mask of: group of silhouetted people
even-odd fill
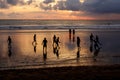
[[[94,60],[96,60],[96,57],[98,54],[101,48],[102,48],[101,45],[103,45],[100,43],[99,38],[97,34],[94,38],[93,34],[91,33],[91,35],[90,35],[90,51],[94,53],[94,56],[93,57],[94,57]],[[93,48],[93,46],[95,47]],[[94,52],[93,52],[94,51]]]
[[[59,52],[60,46],[59,45],[60,41],[58,36],[57,38],[55,34],[53,37],[53,53],[56,54],[56,55],[59,59]]]
[[[71,42],[71,37],[73,37],[73,43],[75,40],[75,29],[71,30],[70,28],[69,30],[69,39]]]
[[[94,57],[96,57],[98,54],[101,48],[101,45],[103,44],[100,43],[98,35],[94,36],[91,32],[90,39],[90,51],[94,53]],[[59,57],[59,52],[60,46],[59,45],[60,41],[58,36],[57,38],[55,34],[53,37],[53,52],[57,57],[58,59]],[[46,37],[45,37],[42,42],[43,48],[43,58],[45,62],[47,58],[47,45],[48,41],[47,41]],[[81,41],[79,36],[77,36],[76,39],[76,44],[78,49],[76,54],[77,56],[77,60],[80,56],[80,50],[81,46],[80,45]],[[8,45],[8,53],[9,51],[8,56],[10,57],[12,54],[12,50],[11,52],[12,46],[12,40],[10,36],[8,36],[8,41],[7,39]],[[36,34],[34,34],[33,39],[32,45],[34,46],[34,52],[36,52],[37,41],[36,38]],[[69,31],[69,38],[71,42],[71,36],[73,36],[73,43],[75,40],[75,29],[73,29],[73,34],[72,33],[71,35],[72,31],[70,28]]]

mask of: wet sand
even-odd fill
[[[34,30],[30,30],[26,31],[22,30],[18,30],[14,31],[14,30],[9,31],[10,30],[6,31],[0,32],[0,69],[13,69],[20,68],[25,69],[29,67],[30,68],[37,68],[51,67],[71,66],[86,66],[105,65],[109,65],[120,64],[120,42],[119,44],[120,36],[120,31],[112,30],[111,31],[107,30],[100,31],[98,30],[76,30],[75,36],[75,40],[73,43],[73,37],[71,37],[71,42],[69,39],[69,31],[62,31],[56,30],[58,31],[52,30],[54,31],[47,30],[49,31]],[[90,42],[89,37],[92,32],[94,35],[98,35],[101,43],[102,43],[102,49],[98,52],[95,61],[93,57],[94,56],[94,52],[90,52],[89,47],[90,49]],[[60,38],[60,42],[59,59],[56,54],[53,53],[53,46],[52,48],[53,36],[55,35]],[[42,41],[44,38],[45,37],[46,37],[48,41],[48,46],[47,51],[48,51],[46,63],[48,65],[44,65],[43,54],[43,50]],[[77,51],[76,38],[78,36],[79,36],[81,40],[81,45],[80,43],[81,49],[79,52],[80,54],[80,59],[76,59],[78,50]],[[33,39],[34,34],[36,34],[37,40],[36,38],[37,42],[36,50],[34,52],[34,46],[32,45]],[[9,52],[7,41],[9,35],[12,39],[12,47]],[[11,57],[8,56],[8,52],[9,54],[11,50]]]
[[[32,69],[26,69],[10,70],[4,70],[0,71],[0,80],[28,80],[26,79],[31,80],[119,80],[120,78],[120,65],[110,65],[112,66],[108,65],[110,66],[88,66],[72,67],[60,67],[48,68]]]

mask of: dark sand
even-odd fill
[[[33,69],[13,70],[4,70],[0,71],[0,80],[114,80],[112,79],[117,80],[119,80],[120,78],[120,65],[114,65],[110,66],[88,66],[72,67],[65,67],[49,68]]]

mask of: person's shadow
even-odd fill
[[[53,44],[53,52],[57,57],[59,60],[59,51],[60,47],[56,45],[55,47]]]
[[[97,50],[96,48],[94,52],[93,55],[94,53],[93,57],[94,61],[97,61],[97,57],[99,53],[101,48],[97,48]]]
[[[44,64],[46,64],[47,56],[47,52],[43,52],[43,58]]]
[[[77,51],[76,56],[77,62],[79,62],[80,56],[80,52],[81,48],[79,47]]]
[[[12,46],[8,44],[8,56],[11,57],[12,53]]]
[[[34,41],[33,40],[32,45],[34,49],[35,54],[37,50],[37,48],[36,50],[37,46],[37,43],[38,42]]]

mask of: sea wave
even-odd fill
[[[93,25],[81,26],[83,25],[79,26],[81,25],[68,26],[70,25],[66,26],[64,26],[56,25],[58,26],[52,25],[49,26],[48,24],[47,26],[45,25],[35,26],[37,25],[29,26],[22,26],[24,25],[18,26],[14,26],[16,25],[11,26],[7,25],[3,25],[3,27],[1,24],[0,29],[1,30],[58,30],[56,29],[62,30],[75,29],[99,29],[97,30],[101,29],[105,30],[104,29],[108,30],[107,29],[109,30],[112,29],[110,30],[114,29],[119,30],[120,29],[120,25]]]

